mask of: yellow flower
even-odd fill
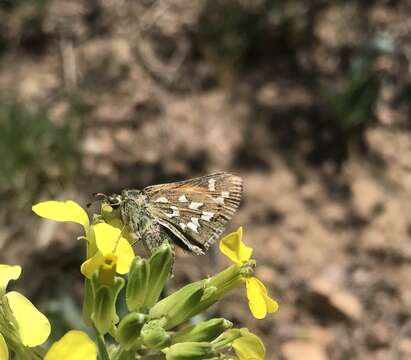
[[[19,278],[21,273],[21,267],[19,266],[13,266],[2,264],[0,264],[0,294],[1,296],[5,294],[6,288],[10,280],[15,280]]]
[[[276,301],[269,297],[267,290],[263,283],[255,277],[247,274],[244,279],[246,286],[247,296],[249,303],[249,307],[253,316],[258,319],[263,319],[269,313],[275,313],[278,309],[278,304]],[[220,251],[230,259],[234,263],[239,266],[249,263],[252,253],[252,248],[246,246],[243,241],[243,231],[241,226],[237,231],[228,235],[221,240],[220,245]]]
[[[278,303],[273,299],[269,297],[267,290],[263,283],[257,278],[252,276],[245,279],[246,287],[247,297],[249,301],[249,306],[252,313],[255,318],[260,319],[264,319],[267,313],[275,313],[278,309]]]
[[[96,241],[96,245],[98,250],[93,256],[82,264],[81,271],[87,278],[91,278],[94,271],[102,267],[105,269],[109,269],[111,264],[115,263],[115,271],[120,274],[124,274],[128,273],[134,256],[134,250],[130,244],[122,235],[121,230],[106,223],[99,223],[93,226]]]
[[[220,251],[225,255],[233,262],[239,265],[250,260],[252,253],[252,248],[246,246],[242,240],[243,236],[243,228],[239,227],[236,232],[229,234],[222,239],[220,243]]]
[[[241,331],[241,337],[233,341],[233,348],[236,354],[240,360],[265,360],[265,354],[266,350],[264,345],[260,338],[254,334],[250,332],[244,327]]]
[[[86,238],[89,242],[91,249],[89,252],[89,259],[81,266],[81,271],[87,278],[91,278],[92,273],[97,269],[106,264],[113,264],[118,274],[124,274],[128,272],[134,255],[134,252],[130,244],[123,235],[119,225],[117,228],[106,223],[99,223],[90,226],[88,215],[80,205],[73,201],[45,201],[32,206],[32,210],[38,215],[45,218],[57,221],[78,223],[83,226],[85,232]]]
[[[33,212],[34,212],[39,216],[52,220],[63,222],[73,222],[82,225],[85,231],[86,237],[89,237],[90,224],[88,216],[84,209],[80,205],[73,201],[46,201],[37,204],[32,207]]]
[[[12,319],[3,319],[7,322],[14,322],[18,325],[15,330],[17,336],[24,346],[33,347],[37,346],[46,341],[50,333],[51,328],[48,320],[26,297],[19,293],[12,290],[11,292],[5,293],[4,297],[7,304],[11,311]],[[18,266],[0,265],[0,285],[4,291],[9,281],[19,278],[22,269]],[[5,346],[4,338],[0,339],[0,354],[4,354],[8,352]],[[3,336],[7,336],[6,332],[11,330],[1,328],[0,331],[4,331]],[[8,311],[3,311],[3,315],[9,313]]]
[[[45,356],[44,360],[95,360],[97,357],[97,351],[96,346],[86,333],[79,331],[74,331],[74,330],[67,333],[59,340],[54,343],[49,350]]]

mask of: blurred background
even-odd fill
[[[253,246],[258,265],[257,274],[280,304],[280,311],[264,321],[255,321],[249,313],[244,291],[233,294],[209,315],[223,316],[261,336],[268,349],[267,359],[304,360],[343,359],[411,359],[411,115],[411,3],[407,0],[336,1],[260,0],[70,0],[0,0],[0,263],[24,265],[22,280],[14,285],[35,301],[56,324],[52,337],[58,339],[67,328],[81,326],[79,308],[82,296],[82,280],[78,270],[85,253],[84,244],[75,240],[80,228],[43,220],[32,215],[31,204],[44,199],[74,199],[84,206],[95,192],[113,192],[223,171],[233,172],[244,177],[245,189],[242,207],[230,223],[228,231],[243,224],[247,243]],[[178,252],[172,288],[208,275],[228,264],[215,250],[200,258]]]

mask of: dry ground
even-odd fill
[[[306,41],[293,43],[291,34],[282,44],[277,40],[284,35],[275,33],[255,66],[239,70],[219,64],[210,44],[200,45],[201,2],[187,1],[54,1],[50,2],[41,24],[41,32],[31,34],[21,22],[22,15],[16,10],[2,9],[2,16],[8,16],[2,27],[7,49],[0,58],[0,89],[25,102],[46,103],[57,122],[67,107],[62,92],[77,93],[93,107],[82,144],[82,171],[74,185],[61,193],[61,198],[74,198],[85,204],[93,191],[115,191],[128,187],[140,188],[154,183],[187,178],[220,170],[236,172],[244,177],[245,189],[242,207],[229,226],[231,230],[243,224],[248,244],[253,246],[258,264],[257,274],[269,287],[270,292],[281,304],[279,312],[264,321],[254,321],[249,313],[243,292],[230,296],[215,312],[261,335],[268,348],[268,359],[305,360],[340,359],[411,359],[411,201],[410,67],[409,20],[411,10],[406,1],[375,1],[364,7],[353,1],[346,6],[325,2],[316,4]],[[390,77],[382,87],[375,108],[376,120],[372,125],[351,134],[337,128],[319,96],[318,79],[339,79],[346,48],[377,30],[390,32],[396,41],[396,53],[381,58],[375,66]],[[41,298],[58,293],[59,289],[74,280],[82,252],[71,227],[55,226],[27,216],[24,226],[3,230],[1,260],[26,264],[26,291]],[[221,269],[226,262],[215,252],[214,256],[196,258],[180,253],[176,268],[175,287],[187,279],[194,280],[213,273],[216,265]],[[30,269],[43,275],[33,280]],[[272,30],[278,30],[273,17]],[[49,283],[57,285],[47,290]]]

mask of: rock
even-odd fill
[[[256,95],[257,100],[261,105],[269,107],[272,107],[275,101],[279,94],[280,89],[273,83],[267,83],[269,84],[265,84],[257,93],[257,97]]]
[[[410,358],[411,356],[411,338],[403,338],[399,343],[399,349],[402,354],[408,358]]]
[[[313,309],[316,311],[325,312],[340,316],[346,319],[357,321],[361,319],[363,314],[363,308],[361,303],[355,295],[348,290],[341,287],[335,282],[323,277],[311,282],[310,287],[313,294],[321,298],[321,305],[324,309]],[[329,308],[324,308],[325,306]]]
[[[382,192],[377,183],[373,180],[365,177],[361,177],[354,180],[352,185],[353,197],[353,204],[354,208],[359,215],[366,218],[372,216],[376,209],[383,207],[384,200]]]
[[[302,360],[300,359],[309,360],[327,360],[328,358],[325,350],[322,346],[317,343],[299,340],[293,340],[285,343],[281,346],[281,354],[285,360]]]
[[[314,325],[313,325],[306,328],[303,333],[305,339],[309,339],[313,342],[318,344],[325,348],[331,345],[335,340],[335,335],[332,329]]]

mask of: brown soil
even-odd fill
[[[307,8],[308,31],[301,40],[301,34],[284,34],[271,18],[273,34],[252,66],[220,64],[210,43],[203,45],[199,25],[202,18],[201,4],[193,1],[71,1],[53,0],[48,6],[39,32],[32,34],[21,24],[22,15],[16,9],[0,8],[0,16],[4,17],[2,41],[8,46],[0,58],[0,92],[13,93],[20,101],[47,103],[57,122],[67,106],[62,92],[75,93],[93,106],[82,147],[82,172],[73,186],[60,194],[60,198],[73,198],[84,204],[95,190],[107,192],[188,178],[223,170],[237,173],[244,178],[245,188],[241,209],[230,223],[229,231],[244,225],[246,242],[252,246],[258,263],[256,273],[280,304],[279,312],[263,321],[254,320],[248,310],[244,290],[223,301],[214,312],[250,329],[262,337],[267,347],[268,359],[305,360],[334,359],[411,359],[411,204],[410,64],[409,21],[411,10],[406,1],[373,1],[365,7],[351,0],[345,6],[319,1]],[[62,292],[74,282],[76,294],[80,297],[81,287],[77,273],[83,251],[80,243],[73,240],[76,228],[42,221],[27,215],[24,226],[1,229],[1,261],[25,265],[25,292],[44,300]],[[372,125],[347,131],[339,127],[320,95],[320,83],[326,80],[340,82],[346,61],[361,41],[378,31],[388,31],[396,42],[396,52],[379,58],[375,72],[389,76],[389,81],[382,84],[374,111],[376,118]],[[216,250],[201,259],[179,252],[174,285],[209,275],[228,264]],[[295,4],[295,11],[304,10],[305,6]]]

